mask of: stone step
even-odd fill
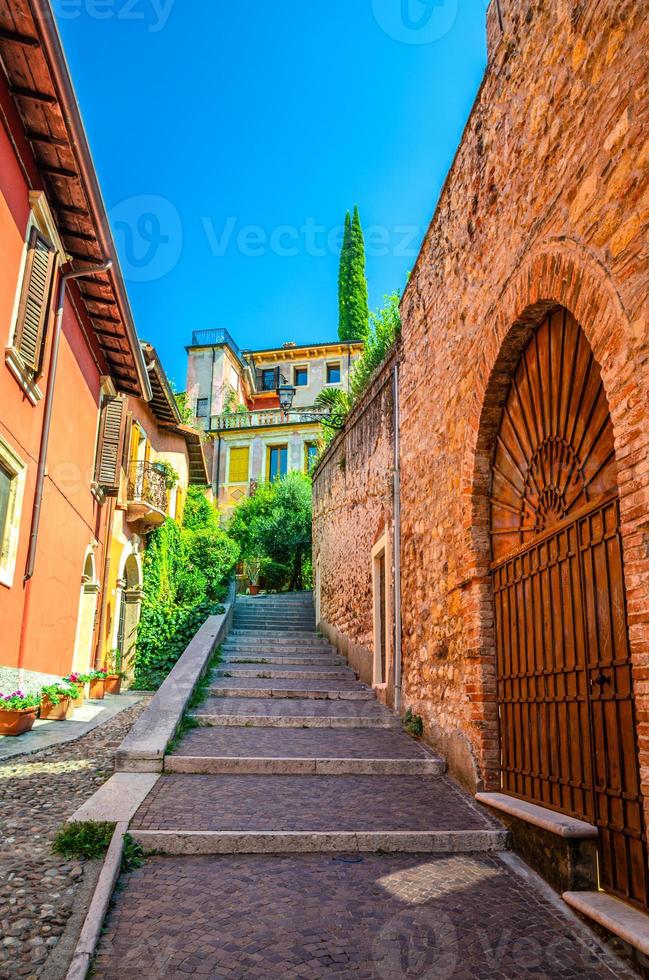
[[[240,758],[209,756],[172,755],[165,758],[164,772],[172,773],[226,775],[224,774],[255,775],[384,775],[441,776],[446,772],[445,762],[437,758],[405,759],[377,759],[354,758],[344,759],[281,758],[260,757]]]
[[[242,697],[229,699],[219,697],[207,699],[192,715],[201,725],[288,728],[400,728],[400,720],[376,701],[323,700],[299,698],[246,698]]]
[[[485,853],[505,851],[510,847],[507,830],[480,830],[462,831],[454,830],[410,832],[404,831],[358,832],[325,831],[321,832],[221,832],[174,830],[151,830],[131,829],[130,834],[145,850],[164,855],[287,854],[296,853],[398,853],[443,854]]]
[[[217,698],[251,698],[284,700],[289,699],[362,701],[374,701],[376,698],[374,690],[360,686],[358,681],[333,681],[328,685],[324,682],[317,683],[312,680],[299,680],[275,681],[269,684],[268,679],[254,680],[243,678],[222,678],[210,687],[209,696]]]
[[[287,850],[433,850],[441,852],[505,849],[508,841],[507,831],[485,814],[445,776],[426,777],[409,775],[200,775],[164,773],[137,812],[131,824],[131,832],[162,833],[163,846],[188,846],[187,841],[209,841],[214,853],[260,847],[262,851]],[[186,844],[172,843],[174,838]]]
[[[214,673],[216,677],[249,678],[261,679],[322,680],[342,679],[347,680],[355,680],[355,673],[348,667],[324,666],[316,664],[306,664],[283,667],[276,667],[260,664],[256,666],[239,666],[229,662],[226,666],[218,668]]]
[[[318,639],[301,638],[295,639],[269,638],[264,635],[247,637],[238,635],[229,637],[223,644],[223,649],[260,649],[281,651],[287,648],[292,651],[297,650],[319,650],[325,652],[334,652],[335,647],[325,641]]]
[[[309,665],[331,667],[347,667],[347,662],[339,657],[331,657],[324,654],[310,654],[289,653],[277,656],[259,654],[255,656],[247,653],[233,653],[229,653],[222,661],[222,665],[233,664],[256,664],[262,666],[284,665],[303,666]]]
[[[189,730],[175,751],[174,756],[237,758],[273,759],[277,757],[329,761],[357,759],[362,762],[378,759],[395,761],[432,760],[437,766],[444,767],[443,761],[431,753],[424,743],[411,739],[403,730],[385,729],[358,729],[290,728],[282,730],[275,728],[224,728],[207,727]]]
[[[287,633],[304,633],[309,635],[313,635],[313,631],[306,629],[304,625],[289,625],[283,622],[273,624],[266,622],[262,624],[250,623],[243,623],[235,620],[234,627],[237,632],[275,632],[276,634]]]
[[[229,632],[226,642],[233,640],[243,640],[247,642],[253,642],[259,640],[265,640],[270,643],[280,643],[285,641],[275,631],[255,630],[239,630],[234,628]],[[291,633],[290,642],[293,643],[312,642],[331,646],[328,640],[323,636],[312,630],[304,630],[295,634]]]

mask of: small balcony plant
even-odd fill
[[[95,700],[100,700],[104,698],[105,692],[105,687],[107,672],[103,667],[101,669],[90,671],[89,690],[89,698]]]
[[[41,718],[56,721],[62,721],[71,716],[74,710],[74,702],[79,698],[79,689],[76,684],[61,680],[42,688],[41,695],[42,699],[40,713]]]
[[[27,694],[18,690],[11,693],[0,693],[0,735],[18,736],[31,730],[36,718],[41,701],[41,694]]]
[[[108,652],[107,657],[107,664],[105,682],[105,693],[116,695],[120,694],[122,680],[125,678],[122,672],[122,653],[117,647]]]

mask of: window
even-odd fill
[[[233,447],[230,449],[229,462],[229,483],[243,483],[248,481],[249,465],[249,446],[243,447]]]
[[[127,428],[128,416],[126,399],[120,396],[109,396],[104,398],[101,408],[95,466],[94,483],[107,496],[117,496],[119,491],[125,443],[128,435]]]
[[[282,446],[276,446],[268,447],[268,454],[267,473],[269,481],[274,481],[286,475],[287,471],[288,453],[288,448],[286,444]]]
[[[314,442],[305,443],[305,467],[307,473],[311,473],[315,467],[318,454],[318,444]]]
[[[209,398],[198,398],[196,405],[196,418],[207,418],[209,411]]]
[[[24,463],[4,440],[0,439],[0,582],[9,587],[12,585],[16,561],[21,512],[25,481],[26,468]]]
[[[51,296],[56,254],[54,247],[34,225],[31,230],[28,246],[15,330],[13,340],[13,346],[18,353],[25,367],[36,377],[41,371],[46,332],[51,309]]]
[[[341,376],[340,363],[327,364],[327,384],[339,384],[341,380]]]
[[[275,390],[278,386],[278,372],[276,368],[262,369],[260,373],[261,379],[261,391],[270,391]]]
[[[296,367],[294,370],[294,386],[297,387],[306,386],[308,383],[308,371],[307,367]]]

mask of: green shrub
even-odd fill
[[[408,708],[403,718],[403,727],[406,732],[414,738],[418,739],[422,737],[424,731],[422,718],[419,715],[413,714],[412,709]]]
[[[274,561],[271,559],[267,559],[263,562],[262,569],[262,577],[265,588],[270,591],[281,591],[289,585],[291,577],[291,568],[287,565]]]

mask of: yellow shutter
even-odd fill
[[[229,483],[242,483],[248,481],[249,463],[249,447],[233,447],[230,451],[229,474]]]

